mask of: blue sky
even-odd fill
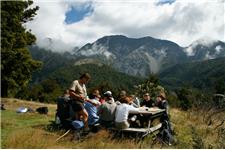
[[[158,4],[171,4],[176,1],[174,0],[159,0]]]
[[[89,6],[84,6],[81,8],[77,8],[72,6],[68,12],[66,13],[66,17],[65,21],[68,25],[69,24],[73,23],[78,22],[84,19],[84,17],[90,15],[93,11],[93,7],[92,9],[91,5],[87,5]]]

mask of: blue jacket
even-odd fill
[[[84,105],[85,108],[88,113],[89,117],[88,115],[88,124],[91,125],[95,124],[99,119],[99,116],[97,114],[97,107],[92,104],[89,102],[85,102]]]

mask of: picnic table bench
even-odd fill
[[[148,119],[148,126],[145,128],[134,127],[130,127],[125,129],[111,128],[109,129],[112,130],[117,131],[123,134],[125,132],[131,132],[143,135],[141,137],[143,138],[149,134],[150,134],[160,129],[162,125],[161,123],[156,124],[158,125],[153,126],[152,123],[153,119],[158,118],[160,118],[163,114],[165,111],[165,109],[153,108],[143,108],[141,107],[139,111],[140,112],[131,112],[128,114],[134,115],[138,115],[149,116],[147,117]]]

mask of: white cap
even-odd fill
[[[104,94],[104,96],[112,97],[112,92],[110,91],[106,91]]]

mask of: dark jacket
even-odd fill
[[[151,98],[149,101],[143,100],[141,104],[141,106],[152,107],[154,106],[154,102]]]
[[[161,101],[157,103],[156,102],[156,106],[160,108],[161,109],[165,109],[166,110],[164,114],[161,119],[161,120],[165,120],[163,119],[168,120],[169,120],[168,109],[168,104],[167,100],[163,100]]]

